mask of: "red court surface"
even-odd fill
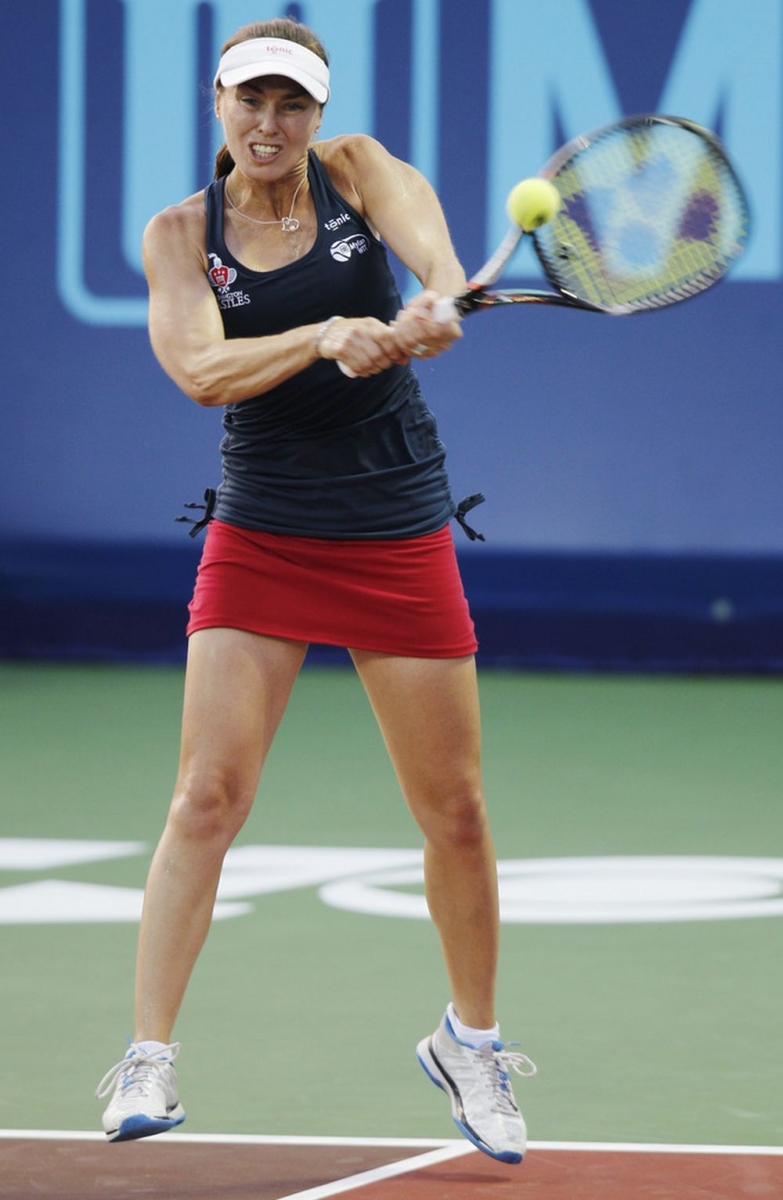
[[[462,1142],[372,1141],[368,1139],[311,1139],[181,1135],[111,1146],[92,1134],[4,1131],[0,1136],[0,1192],[4,1200],[81,1200],[91,1197],[113,1200],[144,1197],[155,1200],[321,1200],[348,1195],[354,1200],[560,1200],[779,1200],[783,1195],[783,1149],[770,1147],[639,1147],[577,1144],[533,1143],[522,1166],[509,1166],[493,1161]]]

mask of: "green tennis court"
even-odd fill
[[[783,850],[779,809],[783,769],[783,686],[778,680],[536,676],[494,672],[482,676],[486,776],[510,919],[505,922],[498,1008],[506,1037],[518,1038],[539,1067],[538,1077],[517,1087],[532,1138],[547,1141],[776,1145],[783,1140],[780,994],[783,986]],[[230,885],[176,1030],[183,1046],[179,1073],[190,1133],[452,1138],[448,1105],[419,1072],[413,1046],[436,1023],[447,996],[434,932],[426,920],[382,913],[416,905],[418,834],[405,810],[358,680],[348,669],[305,669],[261,783],[257,806],[240,839]],[[182,673],[177,669],[5,665],[0,668],[3,822],[3,1077],[0,1125],[8,1129],[96,1130],[101,1111],[92,1091],[132,1030],[133,910],[165,812],[175,772]],[[641,895],[623,897],[635,875],[643,880]],[[541,884],[530,863],[552,867]],[[539,918],[524,920],[526,893]]]

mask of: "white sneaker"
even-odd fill
[[[96,1089],[96,1098],[104,1098],[115,1086],[115,1092],[102,1118],[103,1127],[109,1141],[122,1141],[140,1138],[167,1131],[185,1121],[185,1112],[179,1102],[176,1073],[173,1062],[180,1050],[180,1043],[173,1043],[151,1054],[133,1042],[126,1056],[105,1075]]]
[[[522,1076],[533,1076],[537,1068],[526,1055],[509,1051],[502,1041],[489,1041],[477,1049],[457,1039],[447,1015],[433,1035],[421,1041],[417,1048],[417,1057],[431,1080],[450,1096],[452,1117],[460,1132],[480,1150],[498,1160],[510,1163],[519,1163],[525,1154],[527,1135],[525,1123],[515,1101],[508,1072],[509,1067]]]

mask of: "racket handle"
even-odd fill
[[[349,378],[357,378],[356,373],[352,369],[342,362],[338,360],[336,360],[339,368],[344,375]]]
[[[441,323],[447,323],[454,320],[459,320],[461,315],[452,297],[440,297],[435,303],[433,307],[433,315],[435,320]]]

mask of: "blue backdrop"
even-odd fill
[[[783,614],[783,419],[780,340],[783,303],[783,1],[718,0],[557,0],[304,0],[296,5],[264,0],[0,0],[5,179],[0,193],[5,249],[2,470],[4,653],[181,653],[182,619],[196,551],[172,516],[218,479],[219,413],[195,407],[165,377],[149,351],[139,237],[150,215],[207,183],[219,132],[212,117],[210,81],[220,43],[241,23],[290,12],[317,28],[331,55],[334,88],[322,132],[367,131],[422,169],[439,190],[460,254],[469,269],[482,262],[504,228],[504,197],[515,180],[533,173],[565,138],[636,111],[674,112],[719,131],[749,192],[755,226],[748,254],[727,282],[701,298],[664,312],[624,320],[536,308],[479,316],[452,353],[421,370],[425,390],[447,444],[454,494],[483,490],[488,502],[474,515],[488,542],[462,555],[473,606],[486,615],[481,638],[490,659],[525,664],[780,667]],[[98,604],[129,602],[138,629],[131,635],[127,610],[115,626]],[[535,262],[519,254],[512,283],[536,281]],[[62,600],[74,603],[72,622],[52,614]],[[176,612],[164,637],[161,612],[172,604]]]

